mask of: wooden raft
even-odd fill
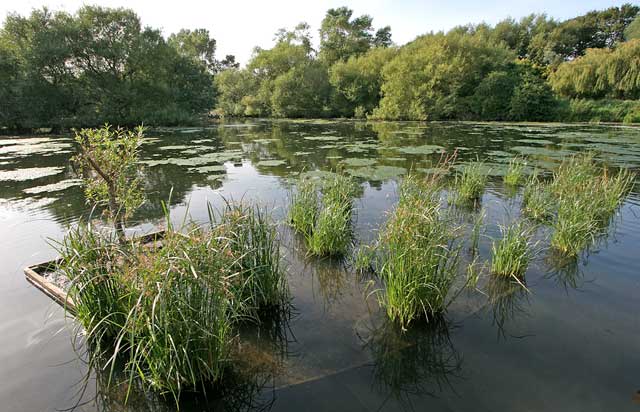
[[[26,279],[32,284],[55,302],[64,308],[73,315],[75,314],[75,307],[74,303],[65,290],[59,285],[47,278],[47,273],[54,271],[60,262],[61,258],[56,259],[26,267],[24,271]],[[165,235],[165,231],[161,230],[144,235],[139,238],[142,243],[151,248],[157,248],[162,247],[161,241]]]

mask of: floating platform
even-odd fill
[[[27,280],[46,295],[74,316],[76,308],[73,301],[67,294],[64,286],[56,275],[56,270],[61,259],[56,259],[29,266],[24,269],[24,273]],[[163,246],[161,242],[164,237],[166,232],[162,230],[143,235],[138,238],[142,243],[152,248],[158,248]]]

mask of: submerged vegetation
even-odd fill
[[[292,197],[289,217],[292,225],[295,229],[305,236],[310,254],[320,256],[337,256],[344,255],[352,243],[352,230],[351,225],[353,209],[353,198],[355,190],[355,184],[351,178],[338,174],[332,174],[324,180],[321,186],[321,194],[319,190],[319,184],[310,179],[302,177],[299,181],[297,191]]]

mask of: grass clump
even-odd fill
[[[626,169],[614,172],[604,166],[597,164],[592,153],[573,156],[563,161],[554,176],[550,189],[557,200],[557,215],[553,225],[554,232],[551,239],[551,246],[565,255],[575,256],[607,230],[611,219],[622,202],[632,187],[635,176]]]
[[[400,190],[400,200],[381,233],[375,247],[375,256],[369,260],[373,270],[379,277],[384,287],[377,291],[379,303],[385,308],[388,317],[405,329],[416,319],[432,320],[446,309],[448,293],[457,274],[461,248],[456,240],[456,230],[440,205],[440,193],[442,188],[438,177],[434,176],[427,180],[422,180],[410,175],[405,178]]]
[[[524,171],[527,164],[521,159],[516,157],[511,159],[506,173],[503,178],[504,183],[510,186],[517,186],[522,180],[524,176]]]
[[[165,235],[157,240],[163,247],[152,247],[137,238],[123,243],[115,236],[103,235],[85,224],[72,229],[58,247],[62,258],[57,272],[69,280],[68,293],[76,308],[76,316],[92,348],[91,362],[107,359],[100,367],[113,372],[122,362],[124,375],[129,382],[136,380],[149,389],[172,395],[177,400],[183,390],[204,389],[206,385],[223,381],[224,372],[232,363],[230,355],[237,339],[236,323],[248,319],[259,322],[264,309],[283,304],[288,298],[288,290],[283,272],[280,267],[280,252],[275,230],[266,215],[255,208],[229,204],[217,216],[210,212],[211,222],[209,229],[189,223],[184,234],[169,225]]]
[[[525,216],[536,222],[544,222],[549,221],[554,217],[554,213],[556,206],[556,202],[549,188],[535,176],[528,181],[524,189],[522,201],[522,211]]]
[[[456,175],[455,180],[456,195],[454,198],[454,203],[463,204],[477,201],[483,194],[488,178],[488,174],[484,163],[477,161],[464,165],[460,173]]]
[[[501,239],[493,242],[492,247],[492,253],[491,270],[495,275],[522,277],[525,273],[529,264],[531,257],[530,245],[531,231],[521,223],[516,223],[509,226],[500,226],[500,230],[502,235]]]
[[[301,178],[298,183],[297,188],[297,192],[292,196],[289,214],[289,218],[292,226],[306,237],[311,235],[317,219],[319,211],[319,198],[316,184],[311,178]]]
[[[346,176],[335,174],[325,179],[320,190],[312,181],[302,180],[299,185],[297,194],[293,197],[290,212],[290,217],[293,227],[305,236],[310,253],[317,256],[337,256],[344,255],[352,243],[352,233],[351,222],[353,210],[353,200],[355,189],[355,185],[352,179]]]

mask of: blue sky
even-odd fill
[[[78,0],[0,0],[0,17],[11,11],[26,15],[31,9],[46,6],[52,9],[74,11],[83,4],[96,4],[113,7],[126,7],[134,9],[142,19],[143,24],[162,29],[165,36],[182,28],[207,28],[218,43],[218,57],[233,53],[242,64],[247,62],[254,46],[269,47],[273,44],[273,34],[280,27],[290,28],[302,21],[309,23],[315,35],[326,10],[333,7],[347,6],[353,9],[355,15],[368,14],[372,16],[375,28],[387,25],[392,27],[393,40],[398,44],[403,44],[428,31],[446,30],[460,24],[486,22],[491,24],[510,16],[516,18],[532,13],[544,13],[559,19],[566,19],[592,10],[622,5],[624,1],[571,0],[483,1],[461,0],[451,1],[411,0],[329,0],[317,1],[273,0],[266,1],[236,0],[180,0],[176,1],[142,0],[104,0],[95,2]]]

